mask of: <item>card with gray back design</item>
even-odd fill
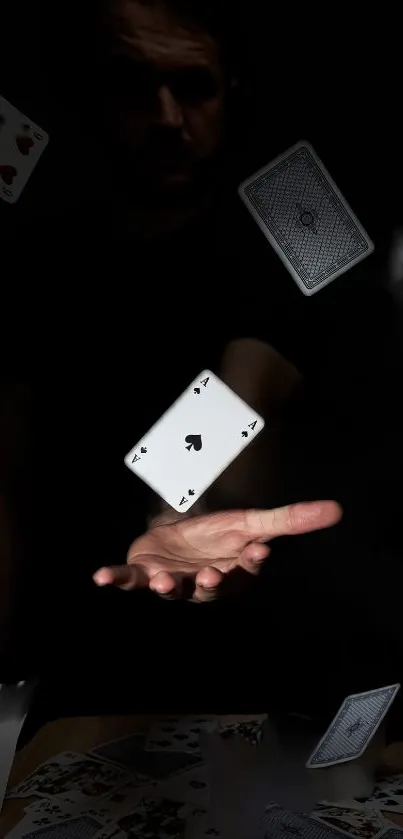
[[[372,253],[374,245],[312,147],[307,142],[300,142],[253,175],[240,185],[239,194],[245,205],[264,234],[303,293],[309,296],[318,291]]]

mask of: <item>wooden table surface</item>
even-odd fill
[[[9,787],[13,786],[31,773],[37,766],[61,752],[67,750],[83,753],[104,742],[135,733],[146,733],[156,716],[136,716],[123,717],[90,717],[61,719],[45,725],[25,747],[16,756],[10,777]],[[36,798],[5,800],[0,818],[0,839],[5,837],[24,815],[24,808]],[[382,773],[389,774],[403,772],[403,742],[391,744],[384,752],[382,764]],[[403,829],[403,814],[383,813],[391,821]],[[233,717],[225,717],[227,721],[249,718],[238,715]]]

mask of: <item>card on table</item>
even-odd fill
[[[264,427],[264,420],[209,370],[204,370],[179,398],[125,457],[125,464],[178,512],[185,513]]]
[[[268,808],[263,816],[262,823],[265,839],[290,839],[295,836],[299,839],[340,839],[342,834],[337,830],[309,816],[290,812],[281,807],[275,805]]]
[[[248,721],[231,723],[222,725],[219,730],[220,736],[224,739],[230,739],[233,737],[239,736],[248,740],[252,745],[257,746],[262,741],[265,720],[260,719]]]
[[[204,808],[208,808],[210,801],[210,781],[208,768],[205,764],[180,774],[158,785],[158,793],[164,798],[194,804]]]
[[[102,829],[102,824],[95,819],[88,816],[82,815],[68,820],[47,825],[39,828],[30,826],[24,820],[17,825],[10,835],[10,839],[42,839],[95,839],[96,834]]]
[[[383,720],[401,686],[398,684],[349,696],[344,700],[338,712],[306,763],[306,768],[320,768],[359,758],[365,751]]]
[[[307,142],[299,142],[240,185],[239,194],[245,205],[299,287],[305,295],[311,295],[321,289],[374,251],[374,245],[312,147]]]
[[[162,720],[154,724],[151,728],[146,741],[146,749],[152,751],[159,751],[188,752],[193,755],[201,756],[200,736],[203,732],[209,733],[217,729],[217,724],[215,720],[200,717],[191,719],[185,717],[181,718]]]
[[[47,133],[5,99],[0,96],[0,197],[9,203],[15,203],[20,196],[22,191],[38,162],[49,140]]]
[[[192,818],[198,810],[192,805],[160,798],[144,797],[125,815],[119,818],[112,824],[99,831],[96,839],[108,839],[122,837],[133,839],[183,839],[187,820]]]
[[[118,764],[131,772],[139,773],[149,779],[160,780],[192,767],[197,766],[200,762],[200,757],[190,753],[162,751],[146,751],[144,748],[146,741],[145,735],[134,735],[103,744],[92,750],[90,754],[96,758]]]
[[[129,774],[117,766],[100,762],[82,755],[70,752],[64,752],[37,768],[34,772],[11,790],[8,797],[23,798],[33,796],[62,799],[68,805],[90,805],[95,801],[121,786],[130,783],[135,784],[135,776]],[[146,784],[147,780],[140,776],[136,779],[138,785]]]
[[[64,800],[52,799],[43,799],[36,801],[25,809],[26,819],[30,821],[32,829],[50,824],[56,823],[82,815],[91,816],[103,825],[111,823],[128,811],[143,797],[154,792],[153,786],[137,787],[133,782],[113,791],[106,796],[94,802],[68,803]]]
[[[312,818],[317,820],[328,826],[332,827],[345,834],[356,839],[375,839],[385,831],[386,827],[386,821],[375,811],[368,811],[356,809],[320,802],[315,807],[314,811],[310,814]]]
[[[364,798],[358,798],[353,800],[357,805],[363,806],[367,809],[385,810],[390,812],[403,813],[403,774],[398,774],[378,779],[376,786],[371,796]]]

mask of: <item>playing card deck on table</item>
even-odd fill
[[[0,97],[0,197],[8,203],[15,203],[20,196],[22,191],[38,162],[49,140],[47,133],[2,97]]]
[[[394,685],[350,696],[346,698],[326,732],[319,742],[306,764],[307,768],[316,768],[325,767],[359,758],[364,752],[374,736],[397,694],[401,685]]]
[[[177,511],[185,513],[263,428],[264,420],[258,415],[215,375],[210,370],[204,370],[179,398],[125,457],[125,464]]]
[[[253,175],[239,186],[239,196],[299,287],[305,295],[311,295],[327,285],[374,251],[374,245],[315,152],[307,142],[300,142]]]

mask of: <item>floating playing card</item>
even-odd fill
[[[6,100],[0,96],[0,197],[10,203],[16,203],[24,187],[37,164],[49,140],[47,133],[34,123]]]
[[[2,807],[10,772],[13,764],[18,738],[25,720],[35,683],[25,682],[19,682],[18,684],[12,685],[0,684],[0,813]]]
[[[374,245],[312,148],[307,142],[300,142],[244,182],[239,188],[240,197],[264,234],[304,294],[311,295],[325,286],[370,254],[374,250]]]
[[[199,376],[128,454],[124,463],[177,511],[185,513],[228,466],[264,427],[264,420],[256,413],[209,370],[205,370]]]
[[[394,685],[350,696],[346,698],[334,719],[307,762],[307,768],[318,768],[352,760],[359,758],[365,751],[389,709],[401,685]]]

